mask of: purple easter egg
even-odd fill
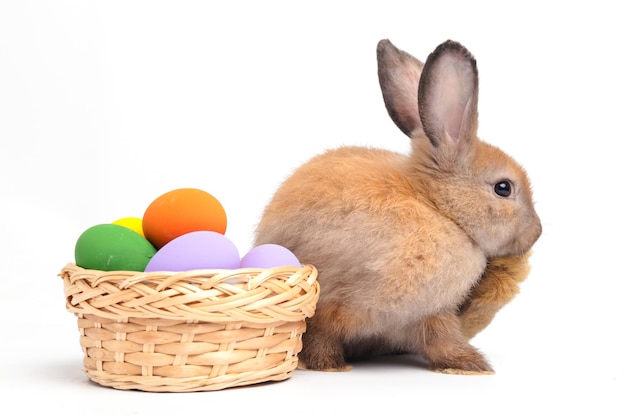
[[[240,264],[240,268],[270,268],[284,266],[291,266],[300,267],[302,266],[295,254],[288,249],[280,245],[274,244],[263,244],[253,248],[242,257]]]
[[[212,231],[197,231],[184,234],[170,241],[157,251],[146,266],[145,272],[164,271],[170,271],[174,272],[201,269],[235,269],[239,268],[240,259],[237,247],[229,238],[220,233]]]

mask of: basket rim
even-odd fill
[[[302,320],[313,315],[319,296],[319,285],[316,266],[307,264],[300,267],[244,268],[230,270],[218,269],[202,269],[178,272],[103,271],[83,268],[71,262],[66,264],[58,275],[63,279],[67,310],[76,314],[92,314],[111,319],[126,320],[131,317],[158,317],[177,320],[194,320],[220,322],[246,321],[261,323]]]

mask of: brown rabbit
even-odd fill
[[[303,263],[316,265],[321,289],[316,314],[308,320],[299,359],[303,368],[322,370],[349,370],[348,361],[380,354],[410,353],[422,356],[433,370],[450,373],[493,373],[492,367],[479,351],[470,344],[462,326],[459,310],[483,275],[491,258],[525,255],[541,234],[541,223],[534,209],[529,181],[525,172],[510,156],[477,138],[478,74],[474,57],[458,42],[446,41],[433,50],[424,64],[382,39],[377,48],[380,83],[387,111],[400,130],[411,138],[412,152],[408,155],[364,147],[342,147],[316,156],[296,170],[280,187],[266,208],[258,225],[255,244],[276,243],[291,249]]]

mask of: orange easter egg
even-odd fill
[[[145,210],[142,221],[143,232],[147,240],[151,242],[157,249],[174,239],[187,233],[198,231],[210,231],[225,234],[227,223],[226,213],[220,201],[208,192],[194,188],[180,188],[168,192],[155,199]]]

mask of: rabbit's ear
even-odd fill
[[[422,129],[418,108],[418,87],[423,64],[413,56],[397,48],[388,39],[382,39],[377,46],[378,77],[385,105],[391,118],[400,130],[411,138],[416,131]]]
[[[476,136],[478,121],[477,107],[478,93],[478,74],[475,60],[469,51],[459,43],[448,40],[437,47],[428,57],[423,69],[418,92],[418,102],[419,112],[424,131],[434,146],[447,148],[443,153],[457,157],[472,146]]]

